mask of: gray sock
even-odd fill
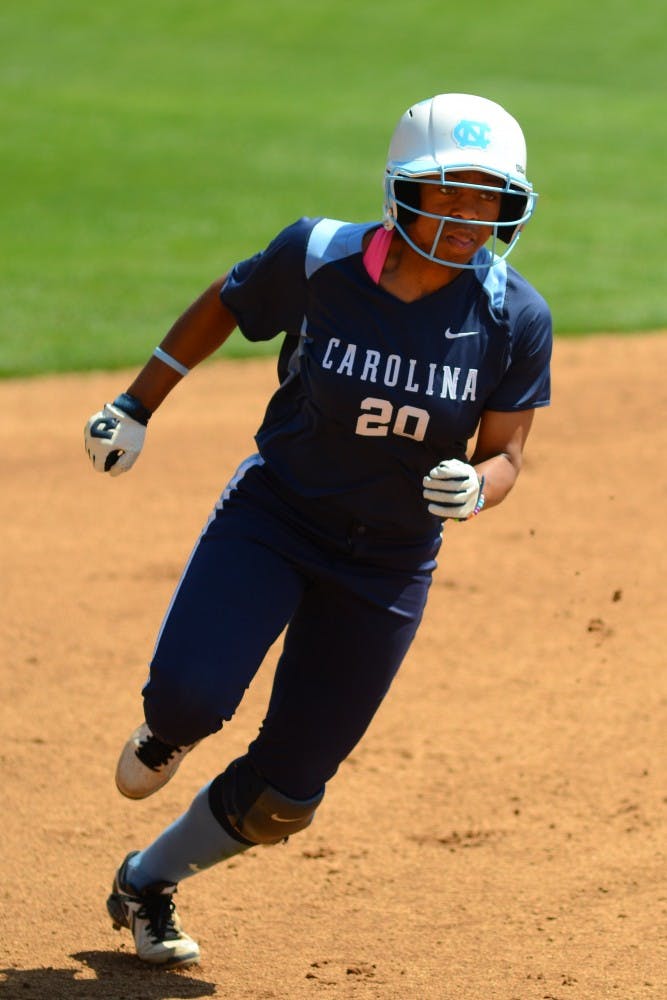
[[[239,842],[226,833],[211,811],[208,799],[209,785],[205,785],[195,797],[188,810],[161,833],[151,845],[133,857],[128,864],[128,877],[131,885],[140,891],[155,882],[177,883],[182,880],[248,849],[249,845]]]

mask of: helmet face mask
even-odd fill
[[[445,224],[449,221],[461,224],[460,217],[444,216],[422,211],[420,207],[420,185],[427,184],[502,192],[499,216],[495,223],[466,219],[466,226],[483,225],[492,229],[492,263],[506,258],[515,245],[521,231],[533,213],[537,196],[525,174],[526,146],[520,126],[500,105],[481,97],[461,94],[446,94],[413,105],[402,117],[391,139],[385,173],[384,225],[387,229],[396,228],[406,242],[419,254],[435,262],[459,268],[476,266],[446,259],[438,254],[438,244]],[[418,246],[410,237],[409,226],[420,216],[439,220],[435,238],[429,252]],[[468,183],[460,178],[461,171],[476,171],[490,176],[489,185]],[[495,253],[498,240],[508,244],[501,255]],[[497,178],[501,184],[493,184],[490,178]]]

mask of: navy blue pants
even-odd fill
[[[248,752],[255,767],[272,785],[291,797],[305,800],[319,791],[363,735],[389,687],[413,639],[423,612],[440,539],[393,544],[324,503],[287,496],[261,465],[250,459],[238,480],[226,490],[196,546],[172,600],[159,635],[144,696],[146,720],[155,733],[171,745],[188,745],[220,729],[224,720],[230,720],[271,645],[287,627],[266,717]]]

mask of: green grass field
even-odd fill
[[[664,110],[664,61],[667,15],[653,0],[591,0],[582,10],[579,0],[546,0],[540,5],[509,0],[504,6],[482,0],[471,8],[418,0],[409,4],[358,0],[257,0],[253,3],[163,0],[92,5],[81,0],[5,0],[0,9],[2,255],[0,373],[5,376],[133,365],[142,361],[173,320],[206,284],[239,258],[260,248],[283,226],[304,214],[363,220],[380,217],[385,153],[393,126],[410,102],[454,89],[484,94],[504,104],[522,123],[529,145],[529,175],[540,195],[537,212],[511,259],[551,302],[558,334],[667,327],[664,287],[666,218],[663,167],[667,145],[667,117]],[[225,352],[236,355],[247,347],[235,334]]]

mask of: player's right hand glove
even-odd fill
[[[84,438],[86,451],[96,471],[118,476],[131,468],[140,454],[145,439],[146,427],[150,414],[139,402],[124,394],[116,399],[113,404],[107,403],[102,410],[90,417],[84,428]],[[133,416],[126,411],[133,409]]]

